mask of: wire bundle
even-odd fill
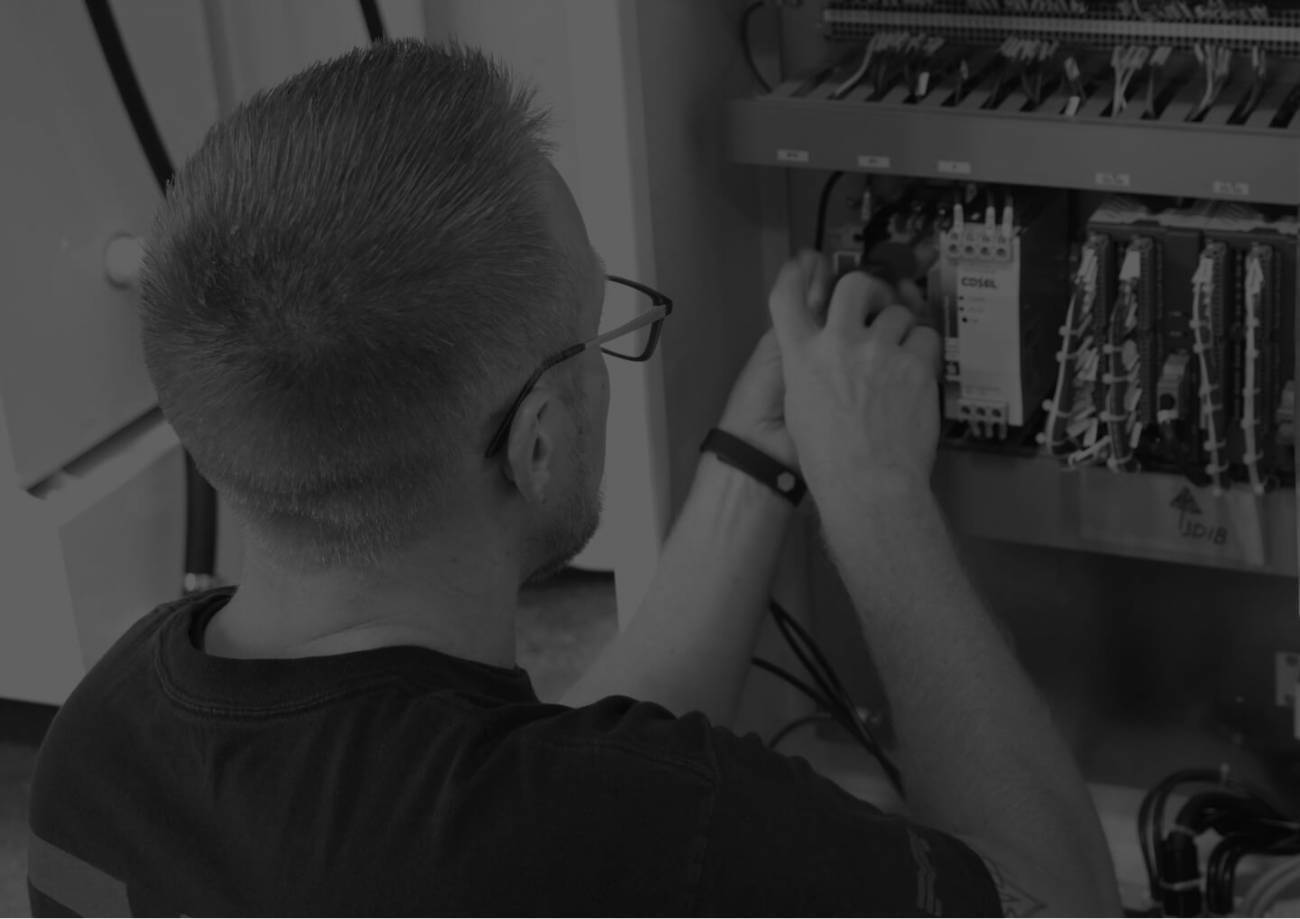
[[[841,83],[831,94],[830,99],[841,99],[864,79],[872,65],[878,48],[882,45],[886,33],[876,33],[871,36],[864,49],[862,58],[859,65],[848,78]]]
[[[1268,62],[1266,50],[1254,45],[1251,49],[1251,88],[1235,119],[1238,123],[1243,122],[1256,110],[1268,85]]]
[[[1194,350],[1200,369],[1200,413],[1206,439],[1203,446],[1209,455],[1205,471],[1210,477],[1214,493],[1221,495],[1228,466],[1225,454],[1226,447],[1224,414],[1217,367],[1214,360],[1214,327],[1211,304],[1211,299],[1222,295],[1222,262],[1225,255],[1223,243],[1210,243],[1203,252],[1193,279],[1193,317],[1188,324],[1193,332]]]
[[[1074,55],[1069,55],[1064,58],[1063,67],[1064,82],[1069,92],[1066,106],[1063,113],[1066,117],[1073,117],[1078,111],[1083,102],[1087,97],[1087,90],[1082,77],[1082,73]]]
[[[1094,238],[1084,247],[1080,264],[1074,276],[1072,293],[1064,323],[1059,329],[1062,339],[1061,349],[1056,356],[1058,364],[1057,382],[1052,398],[1043,405],[1048,414],[1045,429],[1037,442],[1047,445],[1051,453],[1060,453],[1072,444],[1078,444],[1090,431],[1094,441],[1076,453],[1075,464],[1082,462],[1104,448],[1096,445],[1096,412],[1092,394],[1098,366],[1098,355],[1091,336],[1099,264],[1098,251],[1104,242]]]
[[[1259,462],[1263,457],[1259,449],[1259,437],[1262,432],[1260,413],[1261,374],[1259,365],[1260,351],[1261,303],[1264,294],[1265,264],[1272,259],[1272,249],[1255,243],[1246,259],[1245,300],[1245,340],[1243,346],[1244,363],[1241,396],[1241,425],[1245,442],[1243,461],[1246,466],[1252,491],[1259,496],[1266,491],[1260,472]]]
[[[1236,869],[1244,855],[1300,855],[1300,825],[1273,805],[1263,794],[1228,776],[1225,770],[1186,769],[1168,776],[1144,797],[1138,815],[1138,834],[1152,901],[1164,915],[1230,915],[1234,912]],[[1246,899],[1257,907],[1280,894],[1300,876],[1296,861],[1290,863],[1291,872],[1263,876]],[[1184,786],[1202,786],[1183,804],[1172,827],[1165,827],[1165,815],[1170,796]],[[1212,831],[1222,837],[1208,856],[1203,875],[1195,842],[1199,836]]]
[[[769,610],[784,639],[816,685],[812,686],[784,669],[762,658],[755,657],[751,660],[755,666],[781,679],[801,692],[819,706],[820,712],[796,720],[774,735],[768,745],[774,747],[794,730],[806,724],[822,721],[835,721],[878,761],[889,780],[901,797],[904,793],[901,773],[876,739],[865,715],[856,705],[831,665],[806,629],[774,600],[769,600]]]
[[[865,80],[867,84],[868,94],[873,97],[881,93],[891,85],[923,47],[924,36],[914,36],[906,32],[879,32],[872,35],[865,47],[859,67],[830,94],[832,99],[841,99]]]
[[[985,106],[991,107],[1001,103],[1007,83],[1017,79],[1020,87],[1035,108],[1041,102],[1044,86],[1044,71],[1046,62],[1056,54],[1059,48],[1059,42],[1008,36],[999,48],[998,53],[1003,60],[995,88]]]
[[[932,67],[938,53],[947,42],[943,36],[933,36],[917,35],[904,62],[904,71],[910,99],[918,101],[929,95]]]
[[[1139,350],[1133,336],[1136,332],[1139,303],[1138,286],[1141,281],[1141,255],[1136,238],[1126,250],[1119,277],[1119,297],[1114,307],[1109,328],[1109,339],[1101,348],[1107,359],[1102,381],[1106,386],[1106,407],[1099,417],[1106,423],[1110,442],[1110,456],[1106,462],[1112,471],[1133,471],[1135,464],[1133,453],[1141,435],[1142,425],[1137,416],[1137,408],[1142,396],[1139,372]]]
[[[1146,85],[1146,97],[1143,118],[1156,118],[1156,89],[1159,78],[1172,54],[1172,46],[1161,46],[1152,54],[1148,62],[1148,73]]]
[[[1114,83],[1110,116],[1116,116],[1123,112],[1127,106],[1129,86],[1133,79],[1147,64],[1151,56],[1151,50],[1148,46],[1117,46],[1112,49],[1111,67],[1114,72]]]
[[[1200,103],[1188,120],[1196,121],[1201,120],[1218,99],[1227,83],[1230,74],[1233,54],[1232,50],[1226,47],[1198,43],[1193,46],[1196,58],[1201,67],[1204,89]]]

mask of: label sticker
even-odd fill
[[[796,163],[807,163],[810,159],[810,153],[806,150],[792,149],[778,149],[777,154],[778,161]]]
[[[944,174],[961,175],[970,175],[973,170],[969,161],[961,161],[939,160],[937,164],[937,171]]]
[[[1019,426],[1024,425],[1024,403],[1021,382],[1021,312],[1018,258],[1018,240],[1011,245],[1017,256],[1010,260],[963,259],[958,265],[956,273],[956,294],[958,318],[957,334],[961,358],[961,388],[962,398],[1006,404],[1009,424]]]
[[[1248,489],[1236,485],[1217,497],[1211,490],[1193,486],[1181,477],[1155,474],[1136,476],[1115,475],[1107,470],[1081,470],[1078,491],[1080,535],[1085,540],[1121,547],[1151,550],[1172,555],[1231,561],[1258,567],[1266,564],[1260,500]]]
[[[887,156],[869,155],[861,155],[857,157],[858,167],[866,169],[888,169],[892,168],[892,163],[891,158]]]
[[[1248,197],[1251,193],[1250,184],[1247,182],[1238,182],[1218,180],[1212,182],[1212,186],[1213,194],[1218,195],[1241,197]]]
[[[1095,175],[1095,185],[1100,187],[1117,188],[1128,188],[1132,186],[1131,173],[1097,172]]]

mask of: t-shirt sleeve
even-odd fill
[[[852,796],[813,770],[804,759],[787,757],[767,749],[754,734],[741,738],[721,729],[713,732],[713,745],[719,776],[697,895],[698,911],[707,914],[804,915],[1002,915],[996,888],[981,859],[969,847],[953,837],[883,812]]]

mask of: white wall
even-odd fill
[[[5,599],[0,611],[0,697],[59,703],[91,661],[136,618],[179,590],[183,509],[179,455],[174,438],[155,418],[136,421],[154,405],[140,350],[134,293],[109,286],[104,275],[104,247],[115,234],[143,235],[160,197],[112,83],[83,3],[0,3],[0,269],[7,280],[0,310],[0,581]],[[128,49],[137,57],[173,157],[193,148],[216,113],[198,2],[138,1],[115,6]]]

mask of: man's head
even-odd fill
[[[530,373],[550,354],[596,333],[604,275],[571,195],[547,159],[544,116],[500,68],[475,51],[404,41],[375,46],[311,68],[253,99],[212,130],[169,189],[148,247],[143,286],[143,336],[146,359],[165,413],[201,470],[246,522],[252,538],[284,564],[303,568],[374,568],[439,531],[486,518],[511,532],[529,569],[547,567],[578,551],[596,526],[608,385],[601,357],[588,353],[549,370],[519,410],[503,453],[488,461],[482,454],[492,430]]]

